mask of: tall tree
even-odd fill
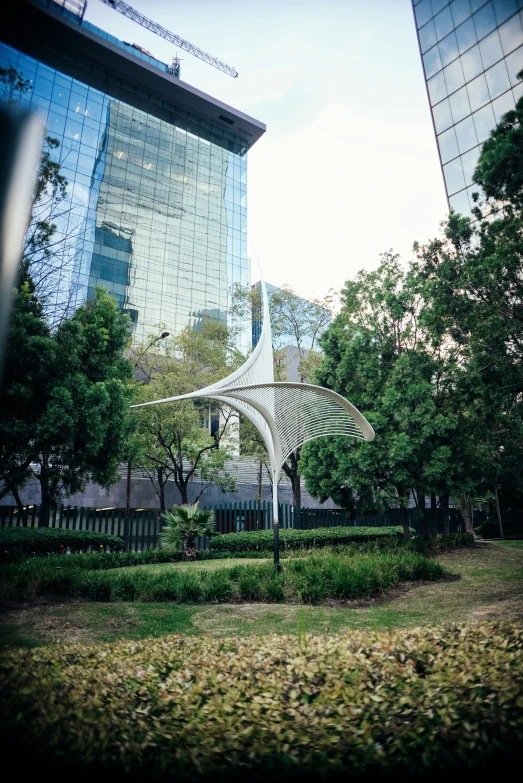
[[[456,423],[446,409],[453,380],[447,345],[432,342],[421,320],[422,301],[416,280],[402,269],[398,256],[386,252],[377,270],[359,273],[354,280],[347,282],[343,290],[341,311],[321,340],[325,358],[315,377],[317,382],[345,396],[364,412],[376,431],[377,439],[370,444],[360,444],[344,438],[306,444],[303,451],[302,469],[308,490],[323,500],[330,496],[348,510],[362,512],[399,506],[407,535],[406,511],[411,495],[422,508],[426,494],[438,490],[451,462],[450,442]]]
[[[41,523],[46,525],[49,509],[63,497],[83,490],[89,479],[107,488],[119,479],[118,466],[128,434],[128,408],[131,390],[129,384],[131,366],[124,353],[128,340],[127,317],[118,312],[114,300],[102,289],[97,289],[95,298],[79,308],[71,318],[63,321],[52,334],[42,316],[41,307],[31,288],[30,278],[26,275],[16,299],[14,316],[7,351],[6,372],[0,408],[0,468],[4,494],[11,490],[17,493],[32,473],[39,480],[41,491]]]
[[[136,409],[135,415],[137,430],[142,442],[142,463],[151,471],[155,471],[164,487],[168,476],[172,476],[184,504],[189,501],[189,484],[197,480],[200,484],[197,500],[209,485],[216,484],[224,491],[235,491],[235,479],[227,472],[226,463],[238,447],[238,418],[236,413],[224,405],[189,400]],[[225,324],[209,319],[197,330],[187,328],[180,334],[163,341],[154,352],[145,352],[138,364],[143,379],[136,382],[135,402],[145,402],[185,394],[204,387],[225,376],[241,363],[243,358],[236,348],[236,336]],[[160,486],[159,499],[165,503],[163,490]],[[140,353],[143,349],[136,345],[134,350]]]

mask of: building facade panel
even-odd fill
[[[116,90],[98,89],[70,75],[70,56],[53,49],[53,59],[61,64],[57,69],[5,43],[0,43],[0,99],[38,111],[46,124],[48,134],[60,144],[50,151],[67,180],[67,196],[53,220],[57,224],[56,247],[60,257],[54,289],[58,304],[77,306],[93,295],[95,285],[103,285],[129,315],[134,333],[143,340],[161,324],[174,333],[188,326],[197,327],[205,317],[226,321],[231,286],[249,284],[249,266],[247,256],[247,145],[245,140],[180,107],[158,99],[142,90],[136,103],[115,98]],[[85,22],[88,33],[121,45],[127,52],[166,74],[167,66]],[[99,83],[111,85],[115,74],[104,71],[104,63],[100,61],[97,76]],[[17,91],[13,86],[13,73],[25,79],[25,87]],[[93,63],[86,63],[86,72],[93,73]]]
[[[483,144],[504,113],[514,108],[516,102],[523,93],[523,83],[517,80],[517,73],[523,69],[523,0],[412,0],[428,94],[449,203],[450,207],[469,216],[474,205],[472,194],[480,189],[472,183],[472,176]]]

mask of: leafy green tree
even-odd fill
[[[160,543],[163,548],[176,548],[183,547],[184,559],[189,561],[196,559],[196,538],[203,536],[211,536],[216,534],[214,528],[214,511],[210,509],[200,509],[198,501],[192,504],[175,506],[172,511],[162,514],[165,525],[160,535]]]
[[[135,414],[137,432],[142,441],[141,462],[151,471],[160,471],[162,479],[171,475],[184,503],[188,503],[189,483],[200,481],[199,498],[209,485],[219,485],[224,492],[236,490],[235,480],[226,469],[226,463],[238,448],[238,416],[228,406],[206,402],[188,400],[136,409]],[[162,399],[192,392],[223,378],[244,360],[236,347],[236,335],[225,324],[209,319],[197,330],[188,328],[178,335],[162,341],[154,352],[146,352],[137,364],[142,377],[136,384],[134,402],[139,403]],[[134,352],[143,353],[143,346],[134,346]]]
[[[50,508],[63,497],[84,490],[89,479],[107,488],[119,479],[118,466],[128,434],[131,365],[123,355],[128,342],[127,317],[118,312],[114,300],[102,289],[98,289],[94,300],[88,301],[52,333],[43,318],[41,305],[31,289],[30,277],[26,276],[16,297],[14,314],[7,350],[6,375],[1,393],[0,434],[0,476],[3,482],[2,493],[18,492],[32,474],[39,480],[41,491],[41,524],[46,524]]]
[[[456,423],[446,407],[453,382],[452,364],[441,343],[433,344],[421,320],[422,301],[416,280],[404,271],[397,256],[385,253],[377,270],[359,273],[353,282],[348,280],[342,292],[342,309],[321,340],[325,358],[315,377],[318,383],[334,390],[351,400],[368,418],[376,432],[376,440],[366,445],[346,438],[313,441],[303,447],[302,471],[309,491],[324,500],[330,497],[350,511],[366,512],[400,506],[405,531],[408,536],[406,509],[412,495],[422,510],[426,494],[439,490],[450,468],[452,452],[449,446]]]

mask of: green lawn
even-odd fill
[[[194,572],[204,570],[206,571],[237,566],[251,565],[250,564],[258,566],[268,561],[258,558],[222,558],[224,559],[207,560],[192,562],[162,563],[150,564],[139,566],[131,566],[114,569],[115,575],[138,570],[154,573],[175,569]]]
[[[0,643],[19,646],[35,646],[53,641],[86,642],[112,641],[120,638],[137,639],[173,633],[189,635],[210,634],[219,637],[232,635],[243,636],[276,634],[336,633],[345,628],[374,628],[409,627],[453,620],[504,618],[523,618],[523,542],[514,541],[478,545],[475,549],[451,550],[438,558],[447,571],[459,578],[403,587],[384,599],[313,606],[250,603],[199,605],[69,602],[54,603],[47,601],[4,608],[0,633]],[[200,562],[196,564],[157,564],[146,568],[209,568],[230,567],[238,561],[232,560]],[[240,563],[244,565],[250,562],[241,558]]]

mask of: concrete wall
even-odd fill
[[[122,478],[107,492],[98,485],[90,483],[83,493],[77,494],[63,500],[65,505],[89,507],[106,507],[126,508],[126,479]],[[246,484],[238,483],[238,492],[223,493],[218,486],[207,487],[200,500],[201,504],[229,503],[253,500],[257,498],[258,488],[257,484]],[[131,508],[160,508],[159,499],[149,479],[133,477],[131,487]],[[40,491],[37,479],[27,484],[19,494],[24,505],[40,505]],[[338,508],[331,499],[322,504],[312,498],[302,484],[302,506],[312,508]],[[180,495],[173,481],[168,481],[165,492],[166,506],[170,507],[181,502]],[[290,486],[281,485],[279,489],[279,498],[281,503],[292,504],[292,492]],[[265,481],[262,490],[262,500],[272,500],[272,490],[270,484]],[[189,486],[189,501],[193,501],[199,492],[200,484],[194,483]],[[14,499],[10,494],[0,500],[0,505],[15,505]]]

